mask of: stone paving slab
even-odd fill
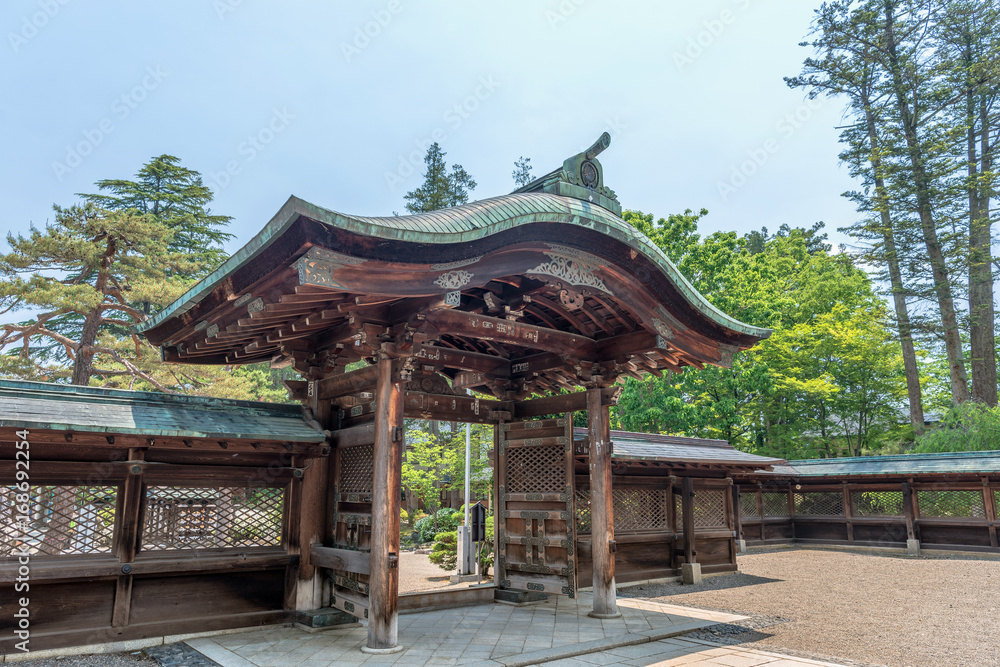
[[[405,650],[395,654],[371,656],[360,652],[367,638],[367,628],[357,627],[310,632],[287,626],[256,629],[238,634],[192,639],[187,644],[224,667],[325,667],[333,665],[460,665],[472,667],[520,667],[635,644],[647,643],[719,623],[743,620],[744,616],[671,605],[646,600],[624,599],[618,601],[622,616],[616,619],[593,619],[586,615],[592,608],[591,596],[583,593],[577,600],[556,596],[542,603],[524,607],[490,604],[404,615],[399,618],[399,641]]]

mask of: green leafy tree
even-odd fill
[[[428,149],[424,159],[426,167],[423,184],[415,190],[408,192],[405,196],[407,210],[412,213],[428,212],[459,205],[467,202],[471,191],[475,189],[477,183],[460,164],[453,164],[451,172],[448,172],[445,160],[446,153],[442,150],[438,143],[434,142]]]
[[[442,481],[443,471],[454,469],[456,454],[454,448],[449,447],[432,434],[420,429],[412,429],[407,434],[407,448],[402,467],[402,484],[411,493],[424,503],[425,508],[436,518],[440,503],[440,491],[445,486]]]
[[[773,236],[764,229],[741,238],[732,233],[715,233],[703,238],[697,232],[699,220],[706,212],[678,214],[654,221],[651,215],[627,210],[623,217],[657,243],[699,291],[720,309],[748,323],[776,329],[773,335],[750,350],[736,354],[731,368],[687,368],[682,374],[626,381],[615,413],[616,425],[627,429],[724,439],[744,449],[796,458],[815,454],[820,443],[832,451],[832,440],[849,440],[853,448],[871,448],[881,443],[880,436],[893,428],[899,376],[898,355],[891,352],[892,334],[886,329],[884,311],[866,275],[846,254],[831,255],[820,222],[807,229],[782,226]],[[862,343],[857,354],[877,354],[879,358],[859,364],[850,346]]]

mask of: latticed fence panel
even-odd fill
[[[986,514],[982,492],[969,490],[938,491],[930,490],[917,492],[920,517],[951,517],[974,518],[985,518]]]
[[[994,506],[996,515],[995,518],[1000,522],[1000,489],[994,491]]]
[[[274,487],[253,488],[237,487],[186,488],[166,486],[150,486],[147,490],[142,542],[144,550],[162,550],[270,546],[280,546],[283,489]]]
[[[788,497],[786,493],[762,493],[762,498],[763,512],[765,517],[785,517],[789,516],[788,501]]]
[[[894,516],[904,516],[903,491],[869,491],[861,492],[855,491],[851,493],[853,515],[861,517]]]
[[[696,527],[711,528],[724,528],[728,526],[726,512],[725,491],[719,490],[704,490],[697,490],[694,502],[694,522]]]
[[[27,493],[23,493],[14,486],[1,486],[0,492],[0,557],[19,553],[54,555],[107,553],[111,551],[118,487],[114,486],[53,486],[31,485]]]
[[[797,515],[822,516],[844,516],[843,494],[839,492],[815,493],[794,493],[794,500],[795,511]]]
[[[561,445],[548,446],[511,447],[506,450],[506,493],[560,493],[565,490],[566,480],[565,449]]]
[[[726,513],[725,491],[708,489],[696,489],[694,501],[694,523],[696,528],[728,528],[729,524]],[[676,495],[675,500],[675,509],[677,525],[683,526],[683,505],[681,495]]]
[[[591,532],[592,526],[590,500],[590,490],[578,490],[575,493],[575,502],[576,524],[578,533],[588,534]]]
[[[373,493],[374,463],[374,444],[368,444],[344,449],[340,455],[341,470],[340,475],[340,494],[361,494],[369,496]]]
[[[668,489],[633,487],[626,487],[613,489],[613,502],[614,522],[616,531],[664,530],[670,528],[668,506]]]
[[[748,491],[740,493],[740,507],[741,517],[750,518],[758,518],[757,496],[756,491]]]

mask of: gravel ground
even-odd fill
[[[429,590],[438,590],[469,587],[469,583],[450,584],[449,577],[455,572],[445,570],[430,562],[426,554],[418,554],[411,552],[401,552],[399,563],[399,593],[405,593]],[[492,582],[492,575],[487,579]]]
[[[103,654],[83,656],[70,656],[58,658],[41,659],[10,663],[23,667],[158,667],[158,662],[146,656],[141,652],[133,653]]]
[[[755,647],[854,664],[939,667],[1000,665],[1000,559],[961,557],[925,557],[919,559],[812,549],[781,550],[753,551],[738,558],[740,574],[708,577],[698,587],[675,584],[648,585],[621,589],[621,595],[754,615],[743,628],[723,627],[701,634],[701,638],[722,643],[753,642]]]

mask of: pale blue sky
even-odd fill
[[[473,199],[510,192],[512,164],[521,154],[531,158],[537,176],[554,168],[609,130],[613,145],[601,156],[607,182],[624,206],[664,215],[690,208],[709,208],[703,232],[805,225],[824,219],[835,242],[845,238],[834,230],[854,220],[853,207],[839,195],[853,185],[837,157],[838,102],[804,107],[804,92],[786,88],[781,77],[797,74],[807,50],[796,45],[806,36],[816,0],[706,0],[701,2],[580,0],[480,2],[326,2],[243,0],[172,0],[168,2],[69,0],[5,0],[0,13],[2,164],[0,191],[8,230],[21,231],[49,220],[51,203],[70,204],[98,178],[130,177],[151,156],[170,152],[204,174],[217,193],[214,211],[234,216],[232,251],[250,239],[291,194],[338,211],[374,215],[404,212],[402,194],[418,185],[427,138],[439,135],[449,162],[460,162],[480,182]],[[733,170],[743,164],[751,176],[733,181]]]

